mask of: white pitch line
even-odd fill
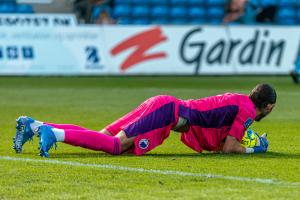
[[[248,182],[252,182],[271,185],[276,185],[287,186],[298,187],[300,186],[300,182],[290,182],[277,180],[273,179],[255,178],[251,178],[234,176],[230,176],[211,174],[207,174],[187,172],[182,171],[164,170],[147,169],[141,168],[135,168],[123,166],[119,166],[106,164],[91,164],[76,162],[47,159],[41,160],[42,159],[21,158],[6,156],[0,156],[0,160],[12,161],[16,161],[36,163],[43,163],[50,164],[65,165],[77,167],[86,167],[102,169],[106,169],[120,171],[137,172],[144,173],[168,175],[174,175],[188,177],[199,177],[206,178],[219,179],[237,181]]]

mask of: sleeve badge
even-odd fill
[[[249,118],[245,121],[244,125],[245,129],[248,129],[253,122],[253,119]]]

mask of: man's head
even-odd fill
[[[255,121],[259,121],[269,114],[271,112],[275,105],[277,96],[275,89],[270,85],[268,84],[258,84],[251,92],[249,96],[252,101],[256,107],[257,113],[255,120]]]

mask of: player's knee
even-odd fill
[[[116,135],[117,139],[118,137],[121,145],[121,150],[120,154],[130,149],[134,146],[134,141],[135,137],[130,137],[128,138],[125,133],[124,131],[121,131]]]
[[[108,130],[104,128],[104,130],[103,128],[100,132],[103,134],[107,135],[112,136],[112,135]]]

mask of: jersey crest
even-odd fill
[[[139,142],[139,147],[142,149],[147,149],[147,148],[149,145],[149,141],[146,139],[141,139]]]

